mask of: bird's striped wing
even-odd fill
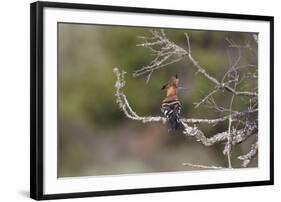
[[[166,102],[168,101],[162,103],[161,110],[164,115],[165,116],[167,120],[167,124],[168,124],[170,130],[177,130],[180,126],[181,124],[180,119],[181,105],[179,101],[177,100],[173,100],[173,101]]]

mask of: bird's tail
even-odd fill
[[[177,113],[173,112],[168,116],[165,118],[167,118],[167,122],[169,129],[170,130],[174,131],[182,128],[182,126],[183,126]]]

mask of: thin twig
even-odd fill
[[[186,162],[181,165],[186,166],[188,166],[196,168],[211,169],[224,169],[224,167],[214,166],[210,166],[202,165],[194,164]]]
[[[197,108],[203,103],[207,100],[210,98],[208,97],[210,97],[218,91],[218,89],[216,89],[211,92],[200,101],[201,102],[195,103],[195,105],[196,103],[195,108]]]

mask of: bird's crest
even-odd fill
[[[170,83],[163,85],[161,89],[164,90],[166,90],[171,87],[178,88],[179,78],[178,80],[178,75],[177,74],[171,78],[171,83]]]

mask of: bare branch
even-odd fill
[[[185,34],[187,42],[188,52],[188,54],[191,54],[191,48],[188,34],[186,32]]]
[[[217,92],[218,89],[216,89],[211,92],[200,101],[201,102],[195,103],[195,105],[196,103],[195,108],[197,108],[203,103],[209,99],[209,97],[210,97]]]
[[[233,93],[238,96],[258,96],[258,94],[254,92],[248,92],[246,91],[242,92],[236,91],[228,85],[225,83],[221,83],[215,78],[209,74],[207,72],[196,60],[192,57],[191,52],[192,51],[186,52],[189,59],[196,68],[197,68],[198,72],[202,74],[206,78],[217,86],[223,89],[225,89],[230,92]],[[185,36],[186,36],[188,43],[188,47],[189,51],[191,48],[190,47],[189,37],[186,33]],[[239,59],[240,61],[240,58]]]
[[[257,142],[251,145],[251,149],[250,150],[247,154],[239,156],[238,159],[242,160],[243,161],[242,164],[243,167],[247,167],[252,160],[254,159],[258,152],[258,140]]]
[[[114,72],[117,78],[115,86],[116,90],[116,94],[117,101],[119,108],[123,111],[127,118],[138,121],[142,121],[143,123],[152,122],[159,122],[166,123],[166,118],[158,116],[157,117],[147,116],[140,116],[135,112],[133,110],[129,104],[126,96],[121,89],[125,86],[124,76],[126,72],[122,71],[121,74],[118,68],[114,68]],[[200,142],[206,146],[211,146],[217,143],[227,140],[228,135],[227,131],[220,133],[208,138],[204,134],[204,133],[195,126],[192,127],[187,125],[187,123],[210,123],[210,124],[221,121],[226,121],[225,117],[218,119],[186,119],[182,118],[181,120],[185,128],[183,132],[185,135],[193,137]],[[253,126],[249,124],[250,125],[246,128],[236,131],[235,132],[232,142],[232,144],[236,144],[243,141],[257,131],[257,127]],[[254,111],[240,112],[232,116],[242,116],[248,113],[253,113],[257,111]]]
[[[216,78],[208,72],[206,68],[200,65],[198,61],[193,57],[191,47],[190,39],[187,33],[185,33],[187,48],[186,50],[168,39],[163,30],[150,30],[152,36],[148,37],[140,37],[144,42],[137,45],[149,49],[154,58],[149,65],[141,67],[133,73],[134,77],[145,75],[147,84],[155,71],[180,61],[186,57],[195,68],[203,77],[214,85],[212,90],[194,105],[196,109],[203,105],[208,106],[217,112],[225,114],[222,116],[210,119],[190,118],[180,118],[183,128],[182,133],[189,137],[191,137],[205,146],[210,146],[221,143],[225,144],[224,153],[227,157],[228,161],[228,168],[232,168],[231,155],[232,147],[235,145],[245,141],[250,136],[257,135],[258,131],[258,121],[257,117],[258,107],[258,89],[255,85],[258,78],[257,65],[253,64],[239,64],[244,61],[242,51],[255,51],[251,46],[249,41],[244,45],[236,44],[234,40],[227,38],[229,45],[228,51],[233,48],[238,54],[235,60],[231,60],[231,56],[229,53],[229,69],[221,79]],[[159,116],[139,116],[130,105],[126,96],[122,89],[125,86],[124,71],[120,72],[118,68],[113,68],[117,78],[115,86],[116,88],[116,100],[120,108],[124,113],[127,118],[145,123],[150,122],[159,122],[166,123],[166,118]],[[214,125],[218,123],[228,121],[228,127],[226,131],[220,132],[212,135],[206,134],[195,124],[210,124]],[[248,154],[242,155],[237,158],[243,161],[242,166],[246,167],[257,153],[257,143],[251,146],[251,149]],[[223,103],[217,104],[213,95],[216,93],[223,93],[225,92],[231,93],[231,97],[229,106],[225,107]],[[242,111],[237,109],[233,109],[234,97],[246,104],[246,110]],[[199,168],[214,169],[222,168],[223,167],[200,165],[188,163],[184,163],[183,165]],[[258,43],[258,37],[253,35],[254,40]],[[240,85],[241,83],[246,84],[245,82],[250,82],[249,85]],[[237,90],[238,88],[243,90]]]
[[[215,124],[215,123],[227,121],[229,117],[229,115],[225,116],[224,116],[220,118],[212,119],[197,119],[193,118],[189,119],[182,118],[181,120],[186,123],[198,124],[200,123]],[[233,120],[234,122],[235,120],[235,118],[246,116],[248,114],[254,113],[258,112],[258,109],[252,109],[254,110],[249,110],[242,112],[233,112],[231,116],[232,116]]]
[[[231,86],[226,85],[222,86],[228,91],[238,96],[248,96],[252,97],[254,96],[258,96],[258,93],[256,92],[242,91],[237,91],[230,87]]]
[[[185,57],[189,59],[193,65],[193,66],[197,68],[197,72],[201,73],[204,77],[213,83],[217,88],[218,86],[220,90],[225,89],[229,92],[233,93],[238,96],[257,96],[257,92],[252,92],[244,91],[242,92],[236,91],[232,88],[226,83],[222,83],[208,73],[205,68],[200,65],[193,57],[191,53],[191,47],[189,37],[186,32],[185,35],[187,42],[187,51],[173,42],[168,39],[165,34],[163,29],[159,31],[151,30],[152,37],[141,37],[145,42],[137,45],[137,46],[141,46],[149,49],[156,56],[149,65],[142,67],[134,72],[132,76],[136,77],[147,74],[147,82],[149,81],[151,76],[154,71],[172,64],[176,63],[180,61]]]
[[[205,70],[206,69],[201,66],[200,65],[192,56],[189,52],[188,55],[187,53],[189,59],[192,63],[197,69],[199,73],[200,73],[207,79],[213,83],[218,86],[221,86],[220,82],[215,78],[209,74],[207,74],[209,73]],[[224,87],[223,85],[222,87]]]
[[[209,166],[203,165],[193,164],[186,162],[181,165],[186,166],[188,166],[196,168],[211,169],[224,169],[224,167],[214,166]]]
[[[137,45],[137,46],[141,46],[149,49],[155,56],[155,57],[152,61],[148,66],[144,66],[138,70],[136,70],[133,74],[134,78],[142,75],[147,74],[147,82],[148,82],[153,72],[161,68],[180,61],[180,59],[181,61],[186,53],[186,51],[185,50],[169,40],[168,39],[165,34],[163,30],[158,31],[154,30],[151,30],[152,37],[141,37],[144,41],[144,43],[138,44]]]
[[[230,105],[229,110],[230,108],[230,112],[228,120],[229,123],[228,128],[228,140],[226,145],[225,148],[226,154],[227,152],[228,162],[229,168],[232,168],[231,158],[232,142],[232,137],[233,139],[231,131],[233,117],[232,119],[232,110],[235,94],[233,94],[231,98]],[[236,85],[235,83],[235,87],[236,89]]]
[[[217,143],[219,143],[227,140],[228,138],[228,131],[218,133],[210,137],[209,138],[204,135],[204,133],[195,126],[193,127],[189,126],[185,123],[183,123],[185,130],[182,132],[188,136],[194,137],[196,140],[206,146],[211,146]],[[230,132],[233,134],[232,143],[234,145],[239,143],[243,141],[249,137],[250,136],[257,132],[257,128],[251,126],[250,128],[248,125],[247,129],[234,130]]]
[[[122,71],[121,73],[118,68],[114,68],[114,72],[116,76],[116,81],[115,85],[116,91],[115,95],[117,99],[117,102],[120,108],[125,114],[128,118],[135,120],[146,122],[156,122],[160,121],[164,122],[166,121],[164,117],[156,116],[158,117],[153,117],[149,116],[147,117],[143,117],[138,115],[134,112],[129,104],[129,103],[126,96],[123,92],[122,89],[125,85],[125,83],[124,76],[126,72]],[[189,118],[191,119],[181,118],[182,122],[187,123],[197,124],[202,123],[212,124],[225,121],[228,119],[228,115],[223,117],[214,119],[203,119]],[[251,109],[253,110],[249,110],[242,112],[234,112],[232,115],[233,118],[242,117],[248,114],[258,112],[258,110],[256,109]]]
[[[126,96],[123,92],[122,89],[125,85],[125,83],[124,76],[126,72],[122,71],[121,74],[118,68],[114,68],[113,72],[115,73],[117,79],[115,85],[116,90],[116,94],[115,95],[117,99],[116,102],[118,103],[119,107],[124,113],[127,117],[133,120],[142,121],[143,123],[150,122],[155,122],[160,121],[165,122],[165,119],[162,117],[152,117],[150,116],[146,117],[142,117],[136,114],[137,113],[133,111],[129,104]]]
[[[230,92],[238,96],[258,96],[257,93],[253,92],[248,92],[246,91],[242,92],[236,91],[228,85],[226,84],[228,83],[221,83],[215,78],[209,74],[207,72],[203,67],[199,65],[199,64],[192,56],[190,50],[187,55],[189,59],[196,68],[197,68],[198,72],[205,76],[208,80],[212,82],[217,86],[222,89],[225,89]],[[185,34],[188,42],[188,49],[190,49],[190,45],[189,38],[187,34]],[[236,62],[235,65],[236,66],[240,60],[240,57],[239,57]]]

